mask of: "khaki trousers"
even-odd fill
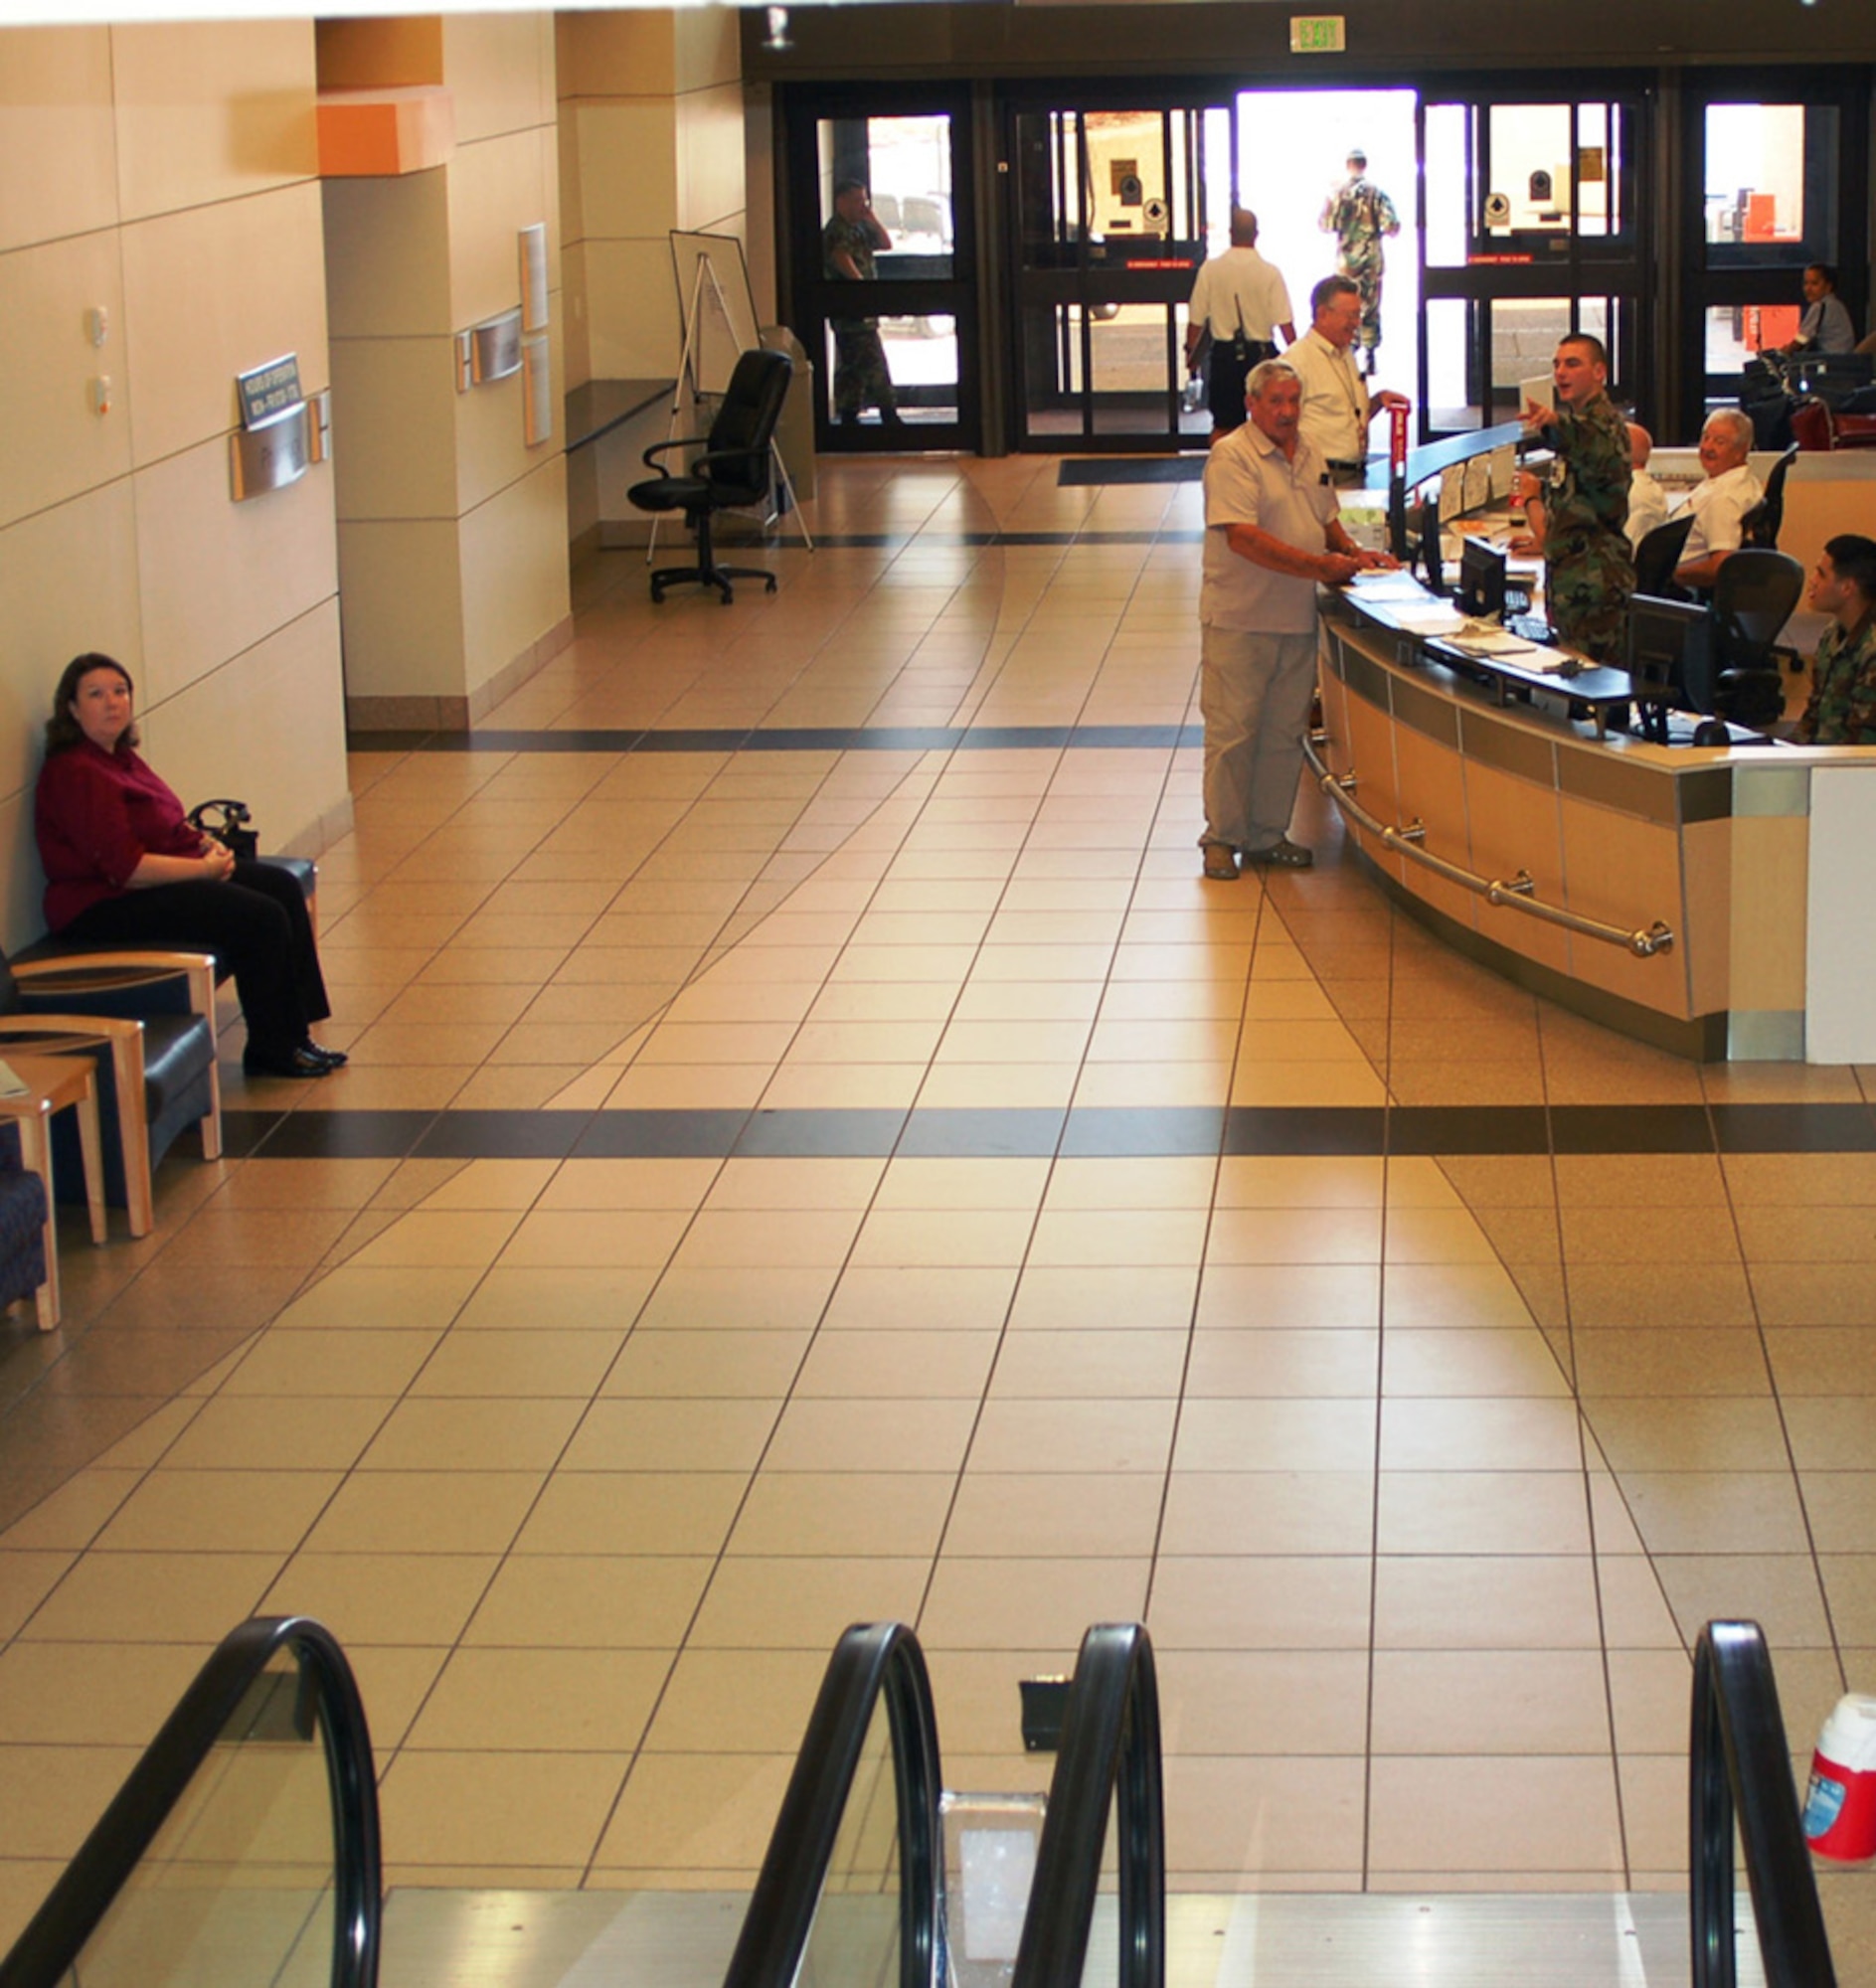
[[[1200,704],[1204,725],[1203,798],[1207,823],[1200,844],[1223,844],[1254,853],[1269,850],[1287,833],[1302,763],[1301,736],[1306,725],[1315,682],[1316,632],[1293,634],[1249,633],[1202,625]]]

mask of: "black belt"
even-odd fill
[[[1340,473],[1358,473],[1365,474],[1367,465],[1364,461],[1325,459],[1326,466],[1329,470]]]

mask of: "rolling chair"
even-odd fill
[[[1771,469],[1761,501],[1747,511],[1742,519],[1742,546],[1747,548],[1776,549],[1783,521],[1784,486],[1792,461],[1798,452],[1794,443]]]
[[[1653,597],[1670,597],[1669,588],[1694,521],[1690,511],[1654,528],[1646,534],[1635,549],[1634,560],[1636,579],[1634,592]]]
[[[1750,546],[1730,555],[1721,565],[1712,595],[1716,675],[1715,705],[1720,715],[1742,725],[1762,730],[1783,716],[1785,696],[1777,639],[1803,592],[1803,570],[1797,561],[1773,549]]]
[[[742,353],[707,436],[672,439],[643,451],[648,467],[658,467],[655,458],[670,450],[706,445],[682,475],[662,469],[657,477],[632,486],[626,494],[633,506],[655,514],[681,510],[698,543],[696,567],[657,569],[650,576],[651,599],[661,602],[666,585],[684,583],[717,587],[725,605],[732,603],[734,579],[760,579],[772,593],[777,584],[773,572],[717,565],[713,552],[711,521],[716,512],[760,503],[768,495],[772,441],[793,369],[786,354],[759,348]]]

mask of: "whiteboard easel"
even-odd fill
[[[671,237],[684,334],[666,442],[677,440],[688,408],[693,411],[726,391],[736,362],[743,352],[760,348],[761,342],[742,245],[738,238],[689,235],[673,230]],[[771,436],[768,455],[808,551],[815,549],[778,446]],[[727,290],[717,273],[712,251],[733,250],[742,279],[738,296]],[[653,514],[645,564],[654,560],[661,514]],[[765,531],[776,524],[779,513],[773,509],[762,523]],[[684,281],[686,260],[691,264],[688,298]]]

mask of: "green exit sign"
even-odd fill
[[[1337,54],[1345,52],[1345,16],[1298,16],[1290,18],[1290,52],[1296,54]]]

